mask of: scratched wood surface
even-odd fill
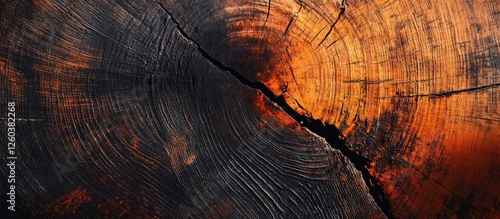
[[[0,108],[3,134],[6,130],[7,102],[16,102],[16,169],[16,214],[28,217],[219,218],[492,218],[500,216],[500,158],[500,2],[496,0],[451,0],[447,1],[387,0],[363,1],[282,0],[152,1],[3,1],[0,6]],[[2,162],[6,163],[7,147],[1,147]],[[2,192],[7,191],[6,179],[1,182]],[[2,175],[7,176],[9,170],[2,165]],[[1,134],[2,145],[8,140]]]

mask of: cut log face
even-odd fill
[[[223,218],[257,217],[312,218],[424,218],[432,217],[489,218],[499,217],[500,141],[500,27],[500,1],[455,0],[439,2],[409,0],[399,1],[277,1],[191,1],[67,2],[48,1],[1,1],[0,6],[0,50],[2,142],[7,142],[7,103],[14,102],[16,106],[16,211],[11,213],[28,217],[100,217]],[[8,163],[8,148],[2,147],[2,160]],[[4,176],[9,176],[9,168],[0,168]],[[4,182],[2,188],[9,192],[10,184]]]

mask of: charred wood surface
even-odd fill
[[[0,2],[0,109],[2,146],[7,142],[8,102],[14,102],[16,110],[16,215],[30,217],[63,217],[227,218],[491,218],[499,216],[500,140],[500,3],[496,0],[453,0],[440,2],[411,0],[339,1],[246,1],[242,0],[192,1],[4,1]],[[4,194],[10,191],[7,179],[9,168],[3,165],[4,182],[0,183]],[[3,163],[7,164],[9,151],[6,146],[0,150]]]

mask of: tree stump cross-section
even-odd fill
[[[0,106],[3,177],[1,186],[7,200],[1,210],[7,216],[34,218],[102,217],[121,218],[499,218],[500,90],[500,2],[493,0],[452,0],[439,2],[408,0],[343,1],[291,0],[143,1],[89,1],[0,1]]]

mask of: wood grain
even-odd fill
[[[499,91],[499,35],[498,1],[448,1],[443,3],[414,1],[349,1],[347,6],[342,7],[341,2],[305,1],[273,1],[257,3],[246,1],[221,2],[221,12],[210,12],[213,16],[206,21],[223,20],[231,34],[221,42],[202,44],[204,35],[216,35],[209,24],[200,25],[198,30],[186,29],[210,54],[253,80],[263,81],[277,96],[283,96],[289,105],[296,111],[339,128],[351,149],[372,160],[369,170],[380,182],[390,201],[391,211],[397,217],[425,217],[430,216],[453,217],[487,217],[498,216],[498,178],[500,133],[498,103]],[[181,14],[195,13],[187,7],[174,7],[186,25],[197,21]],[[253,63],[267,63],[259,69],[247,68]],[[239,47],[227,56],[227,48]],[[260,55],[248,58],[247,53]]]
[[[305,1],[277,0],[256,1],[238,0],[192,1],[59,1],[0,1],[0,89],[2,132],[7,102],[14,101],[17,107],[16,133],[18,160],[16,214],[28,217],[263,218],[430,218],[493,218],[499,216],[500,122],[499,100],[500,96],[500,2],[493,0],[418,1],[414,0],[336,1],[311,0]],[[2,162],[6,161],[6,148],[2,147]],[[2,183],[2,191],[7,191],[6,183]],[[4,176],[9,169],[0,168]]]

